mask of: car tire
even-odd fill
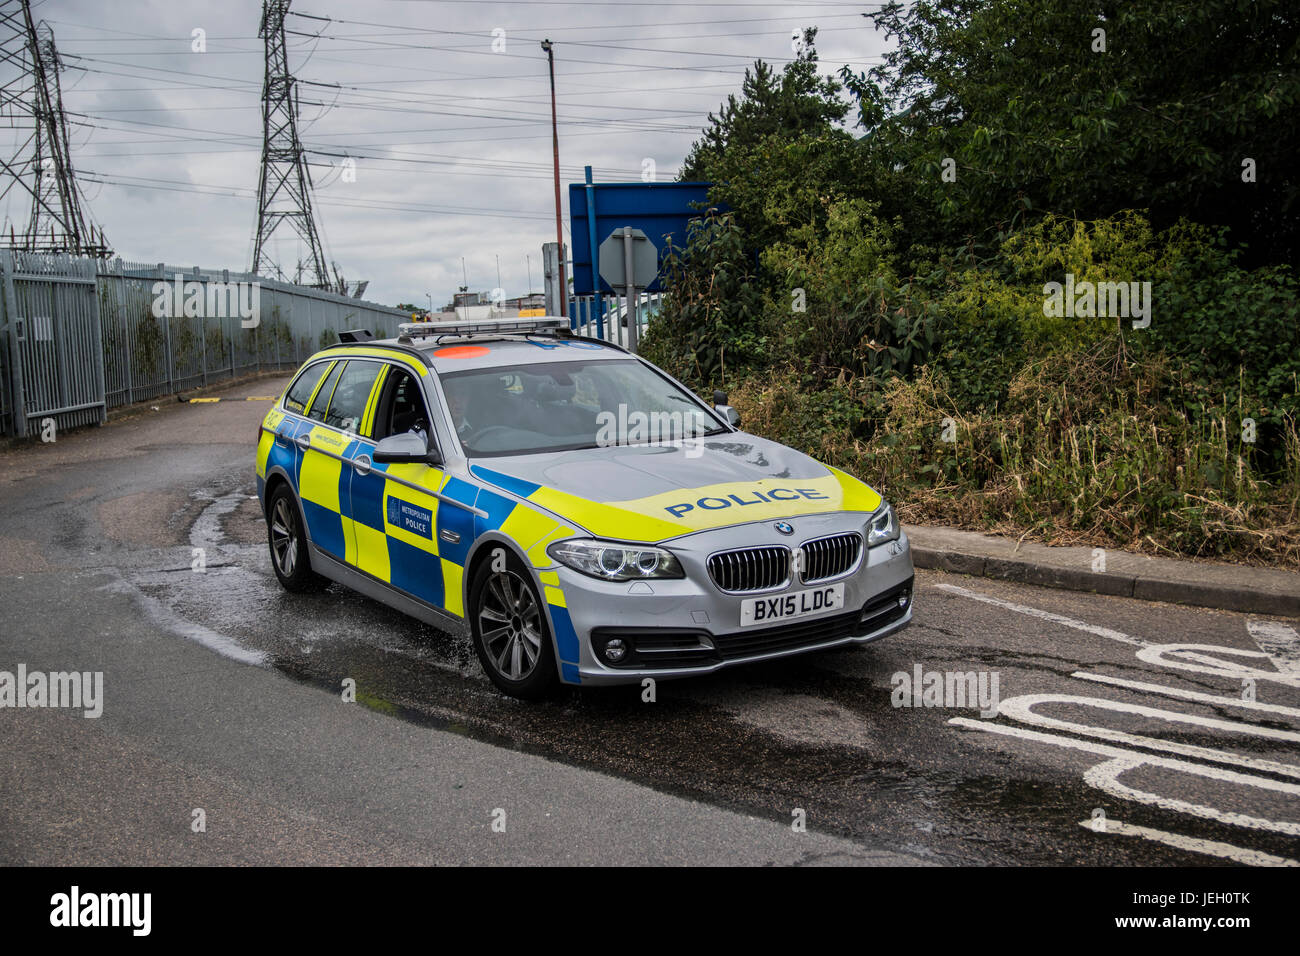
[[[287,484],[281,482],[272,495],[267,510],[268,542],[272,566],[279,581],[285,590],[295,593],[317,592],[325,589],[330,581],[311,570],[307,538],[304,531],[305,525],[294,494]]]
[[[526,567],[512,552],[502,548],[505,567],[496,555],[480,563],[470,584],[468,613],[474,647],[486,674],[495,686],[507,695],[528,700],[542,699],[552,693],[559,682],[548,615]]]

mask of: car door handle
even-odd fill
[[[288,447],[290,440],[288,435],[282,431],[276,431],[274,434],[274,440],[276,444],[284,447]]]
[[[365,454],[361,454],[354,458],[352,464],[354,469],[357,474],[363,476],[370,473],[372,466],[372,462],[369,456]]]

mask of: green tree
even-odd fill
[[[1231,228],[1235,242],[1249,244],[1255,261],[1294,262],[1300,249],[1300,180],[1293,163],[1300,146],[1300,125],[1293,120],[1300,101],[1300,8],[1290,0],[1033,0],[920,0],[905,7],[897,2],[867,16],[897,44],[880,65],[865,74],[840,73],[866,127],[864,168],[886,215],[901,217],[920,241],[943,244],[990,237],[1042,211],[1091,221],[1127,208],[1148,209],[1156,229],[1164,229],[1181,217]],[[1256,182],[1242,182],[1250,159]]]
[[[760,59],[745,73],[740,98],[731,93],[717,114],[710,113],[707,126],[687,157],[680,177],[682,181],[721,181],[737,173],[735,164],[726,160],[736,152],[754,149],[771,136],[790,138],[806,133],[820,133],[845,120],[851,106],[842,98],[840,83],[820,75],[815,47],[816,28],[805,30],[798,56],[778,73]]]

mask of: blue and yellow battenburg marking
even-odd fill
[[[682,535],[748,521],[776,519],[838,511],[875,512],[883,502],[879,494],[858,479],[831,467],[820,477],[792,479],[767,478],[751,481],[721,483],[684,490],[679,489],[637,499],[595,501],[529,482],[476,465],[470,468],[475,476],[555,513],[564,515],[597,537],[628,541],[661,542]]]
[[[373,442],[354,438],[277,408],[267,414],[258,447],[257,466],[259,496],[269,469],[277,465],[293,478],[314,545],[374,578],[458,617],[464,617],[464,570],[473,544],[486,533],[497,532],[515,543],[538,573],[555,637],[562,679],[578,684],[578,640],[554,564],[545,546],[575,533],[575,529],[510,497],[422,465],[374,463],[368,475],[358,475],[349,462],[360,454],[373,453]],[[376,382],[363,415],[362,429],[369,434],[386,369]],[[412,484],[486,512],[483,517],[417,490]],[[294,442],[303,435],[311,436],[308,448],[300,451]],[[274,442],[276,430],[287,440],[283,446]],[[518,487],[497,486],[518,495]]]

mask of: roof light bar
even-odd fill
[[[569,320],[559,317],[538,317],[534,318],[515,318],[458,322],[435,322],[403,323],[398,326],[398,336],[405,338],[425,338],[443,336],[510,333],[517,334],[537,333],[569,328]]]

